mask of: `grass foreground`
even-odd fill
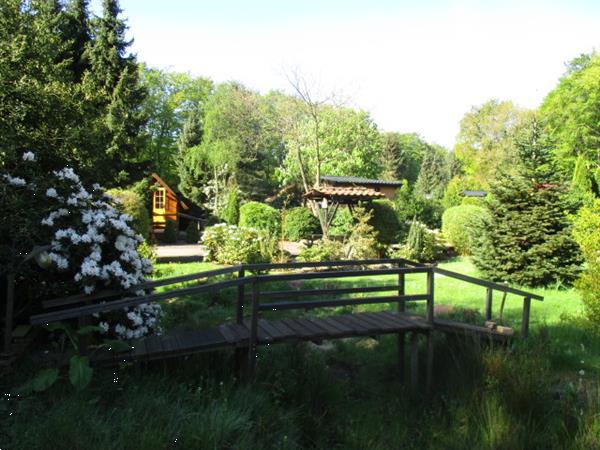
[[[0,449],[164,449],[168,448],[237,449],[554,449],[600,449],[600,337],[592,335],[581,316],[581,300],[574,290],[536,289],[546,300],[532,303],[532,337],[525,342],[517,340],[507,347],[481,346],[474,342],[450,340],[443,335],[435,335],[435,394],[428,402],[421,393],[410,392],[399,380],[396,364],[396,341],[394,337],[341,339],[326,347],[309,344],[267,346],[260,349],[257,375],[252,383],[236,379],[232,352],[226,351],[146,364],[125,365],[115,369],[96,369],[91,387],[78,393],[66,382],[60,382],[44,392],[27,396],[14,395],[15,389],[40,367],[34,360],[25,360],[14,373],[2,378],[4,394],[0,404]],[[191,298],[167,304],[166,327],[199,326],[233,316],[227,294],[215,297]],[[484,289],[442,277],[436,281],[436,304],[451,304],[476,316],[483,309]],[[161,278],[215,267],[205,263],[157,265]],[[508,296],[504,316],[509,325],[518,326],[522,299]],[[440,265],[450,270],[475,275],[476,271],[468,260],[460,259]],[[422,290],[422,279],[410,276],[407,286],[408,293]]]

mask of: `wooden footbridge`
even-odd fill
[[[114,363],[126,360],[154,360],[222,349],[237,349],[237,353],[248,373],[252,374],[255,369],[257,346],[284,342],[307,341],[319,342],[325,340],[359,336],[376,336],[386,334],[397,334],[399,364],[403,375],[405,356],[405,336],[411,336],[411,371],[413,382],[417,377],[419,335],[427,339],[427,378],[429,386],[432,377],[433,347],[431,336],[432,331],[456,334],[472,334],[506,341],[508,336],[491,328],[442,319],[434,316],[435,285],[436,275],[450,277],[486,288],[485,305],[486,321],[492,318],[492,300],[494,291],[515,294],[523,298],[521,334],[525,338],[528,333],[531,299],[544,300],[541,296],[503,285],[403,259],[240,265],[149,282],[141,287],[151,291],[158,287],[186,283],[186,286],[163,292],[134,297],[128,292],[105,292],[90,296],[76,296],[42,302],[46,312],[31,317],[31,324],[41,324],[77,318],[83,323],[93,314],[109,312],[146,303],[177,299],[235,288],[235,321],[206,329],[178,331],[164,335],[147,337],[133,342],[129,351],[116,353],[107,351],[96,355],[97,363]],[[376,277],[381,275],[394,275],[392,284],[384,283],[378,277],[375,285],[340,287],[327,282],[312,283],[310,288],[302,289],[308,280],[337,280]],[[406,278],[407,274],[422,274],[425,278],[425,291],[418,294],[406,294]],[[421,316],[407,313],[406,308],[407,302],[426,302],[425,314]],[[352,306],[380,304],[385,308],[375,312],[352,312]],[[344,307],[328,315],[306,314],[308,310]],[[353,295],[379,294],[357,298]],[[282,290],[272,289],[284,286]]]

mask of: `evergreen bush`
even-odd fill
[[[571,236],[571,227],[566,215],[568,208],[563,195],[555,185],[532,183],[531,179],[519,174],[513,174],[502,176],[491,185],[491,198],[487,201],[490,217],[481,227],[473,249],[474,263],[489,279],[496,281],[505,281],[530,286],[542,286],[558,283],[571,284],[577,276],[580,270],[581,256],[578,248]]]
[[[229,193],[227,199],[227,203],[222,213],[222,218],[227,224],[232,225],[237,225],[239,221],[240,209],[240,202],[237,188],[232,188]]]
[[[309,209],[304,207],[296,207],[285,211],[283,214],[282,226],[284,239],[292,241],[297,241],[308,238],[314,234],[318,234],[320,230],[319,220],[313,216]]]
[[[358,260],[363,259],[373,259],[379,257],[380,247],[378,240],[378,233],[370,223],[373,217],[373,211],[369,211],[364,207],[356,207],[353,215],[355,222],[350,235],[344,246],[344,250],[345,258]]]
[[[178,236],[177,221],[173,220],[167,220],[165,226],[164,231],[162,235],[162,242],[172,244],[177,242]]]
[[[377,233],[377,238],[380,243],[385,244],[392,244],[397,242],[401,233],[402,225],[399,220],[392,201],[385,199],[381,200],[376,200],[371,204],[372,216],[369,222]]]
[[[397,251],[391,254],[392,257],[399,257],[424,262],[434,261],[438,257],[440,248],[437,235],[434,231],[430,230],[423,224],[415,220],[411,224],[408,235],[406,244]]]
[[[279,211],[266,204],[255,202],[249,202],[240,207],[239,226],[243,227],[255,228],[259,230],[263,230],[268,232],[270,236],[278,237],[280,228],[280,216]]]
[[[340,242],[327,239],[316,241],[312,246],[303,249],[297,258],[298,261],[309,262],[334,261],[343,259],[343,244]]]
[[[456,252],[461,255],[467,255],[471,254],[474,240],[477,230],[481,229],[486,219],[489,223],[489,214],[485,208],[473,205],[462,205],[449,208],[444,213],[442,217],[442,231],[444,235],[453,246]]]

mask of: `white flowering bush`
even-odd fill
[[[16,167],[12,174],[0,174],[0,188],[3,195],[3,203],[11,199],[19,199],[12,202],[23,210],[29,206],[42,213],[37,218],[37,224],[30,222],[25,224],[27,229],[21,230],[35,237],[37,245],[50,244],[50,251],[45,259],[52,273],[52,282],[61,287],[60,292],[65,295],[81,292],[89,294],[101,289],[129,290],[142,296],[144,291],[135,287],[146,281],[146,277],[152,270],[151,261],[141,256],[138,249],[145,239],[133,230],[131,216],[120,212],[112,198],[104,193],[103,189],[96,184],[88,191],[72,168],[54,171],[50,174],[37,174],[32,168],[36,160],[34,152],[27,152],[22,155],[22,162],[26,167]],[[114,312],[97,317],[103,331],[108,335],[128,339],[137,338],[159,330],[159,320],[162,313],[159,305],[145,304],[122,311]],[[25,175],[16,177],[15,172]]]
[[[271,262],[275,243],[270,239],[265,231],[222,223],[206,228],[202,236],[202,242],[207,248],[208,252],[207,259],[223,264],[233,264]]]

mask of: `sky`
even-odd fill
[[[600,0],[495,1],[313,0],[237,0],[120,0],[133,42],[132,49],[139,59],[152,67],[190,73],[211,78],[216,82],[234,80],[263,93],[276,89],[292,92],[286,75],[295,70],[303,74],[323,97],[333,92],[349,106],[367,110],[381,131],[417,132],[429,141],[452,148],[463,116],[473,107],[493,98],[512,101],[520,107],[536,108],[565,72],[565,63],[580,54],[600,49]],[[92,0],[92,11],[99,13],[100,0]]]

